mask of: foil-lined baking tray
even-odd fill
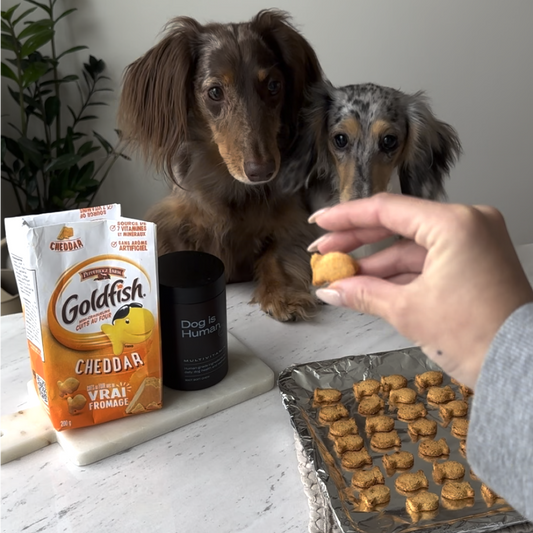
[[[415,376],[427,370],[441,370],[416,347],[397,351],[345,357],[338,359],[291,366],[280,374],[278,382],[284,405],[305,451],[315,470],[321,490],[331,507],[339,527],[345,533],[403,533],[430,529],[435,532],[490,531],[525,523],[525,519],[501,499],[489,506],[480,495],[481,482],[471,477],[469,464],[459,451],[460,440],[450,432],[451,423],[446,425],[440,417],[438,407],[429,405],[414,383]],[[386,473],[381,459],[383,454],[395,450],[373,451],[365,431],[365,417],[358,414],[352,386],[355,382],[371,378],[376,379],[393,374],[402,374],[408,381],[408,386],[418,392],[417,402],[424,402],[428,411],[427,419],[437,420],[438,430],[435,440],[445,437],[450,449],[450,455],[437,461],[454,460],[463,464],[466,472],[463,480],[469,482],[475,491],[475,497],[472,505],[461,509],[449,510],[440,505],[437,513],[417,515],[413,518],[405,509],[406,496],[399,494],[394,485],[398,472],[391,475]],[[373,460],[373,466],[379,466],[385,477],[385,483],[390,488],[391,498],[386,507],[378,511],[364,512],[357,509],[357,492],[351,488],[352,472],[341,467],[341,459],[334,450],[334,442],[328,436],[328,427],[318,420],[318,408],[313,405],[314,388],[334,388],[342,391],[342,402],[355,420],[366,447]],[[402,441],[401,450],[413,453],[415,463],[410,472],[424,471],[429,482],[429,491],[440,495],[442,486],[435,482],[432,475],[433,463],[418,455],[419,442],[414,442],[407,431],[407,423],[397,419],[395,410],[390,410],[387,402],[383,413],[395,418],[395,427]],[[457,399],[463,399],[459,389],[445,373],[442,386],[449,385],[455,390]],[[473,400],[469,399],[469,409]]]

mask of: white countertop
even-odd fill
[[[86,533],[116,532],[137,533],[278,533],[307,531],[308,506],[298,471],[292,427],[276,386],[270,392],[135,447],[122,453],[85,467],[78,467],[69,462],[59,445],[55,444],[1,467],[1,531],[7,533],[35,533],[39,532]],[[290,365],[351,355],[403,348],[412,344],[380,319],[331,306],[322,306],[314,320],[300,323],[279,323],[265,315],[255,306],[248,305],[252,290],[252,284],[236,284],[227,286],[228,330],[278,373]],[[22,316],[18,314],[1,318],[1,414],[6,415],[27,406],[27,384],[31,376]],[[533,244],[519,247],[519,254],[529,279],[533,282]]]

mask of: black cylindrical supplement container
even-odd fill
[[[215,385],[224,378],[228,370],[226,300],[224,266],[221,260],[208,253],[193,251],[181,251],[160,256],[158,265],[163,369],[163,383],[170,388],[189,391],[202,389]]]

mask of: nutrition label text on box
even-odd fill
[[[118,228],[117,237],[146,237],[146,233],[147,229],[146,223],[137,221],[119,221],[118,224]]]
[[[119,251],[148,251],[148,244],[146,240],[139,240],[131,241],[119,241]]]

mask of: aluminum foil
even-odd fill
[[[460,440],[450,432],[451,422],[445,428],[437,408],[427,405],[424,395],[418,394],[417,402],[424,402],[428,411],[427,418],[436,420],[438,425],[437,439],[445,437],[450,449],[450,457],[437,461],[454,460],[463,464],[466,472],[463,480],[469,482],[475,491],[474,505],[456,510],[449,510],[440,505],[438,512],[429,515],[419,516],[415,522],[405,508],[406,496],[399,494],[394,485],[397,474],[389,475],[385,472],[381,456],[391,451],[379,452],[372,450],[365,430],[365,417],[358,414],[352,387],[353,383],[370,378],[380,380],[381,376],[400,374],[408,379],[408,387],[417,390],[414,380],[415,375],[426,371],[440,369],[417,348],[347,357],[339,359],[291,366],[280,374],[278,382],[284,405],[304,449],[314,468],[322,491],[332,509],[339,527],[345,533],[402,533],[430,529],[435,532],[489,531],[523,523],[527,521],[501,499],[488,507],[480,493],[481,482],[471,478],[469,465],[459,451]],[[373,460],[373,466],[379,466],[391,493],[391,500],[385,508],[379,511],[365,512],[357,510],[356,500],[357,494],[351,487],[352,472],[344,469],[328,435],[328,427],[318,421],[318,408],[313,406],[313,391],[317,388],[335,388],[342,391],[342,402],[355,420],[366,447]],[[440,495],[442,486],[434,482],[432,475],[433,463],[419,456],[418,451],[419,442],[413,442],[407,430],[407,423],[396,419],[396,411],[389,410],[387,401],[384,413],[395,418],[395,427],[402,440],[401,450],[412,452],[416,462],[409,472],[424,471],[429,482],[429,491]],[[463,398],[457,387],[445,373],[442,386],[450,385],[456,393],[457,400]]]

